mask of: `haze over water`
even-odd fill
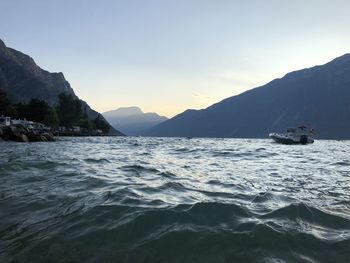
[[[313,145],[299,146],[290,146],[275,144],[269,140],[219,139],[140,138],[101,137],[97,138],[66,138],[54,143],[34,143],[30,144],[0,143],[0,262],[335,262],[348,262],[350,254],[350,141],[316,141]]]

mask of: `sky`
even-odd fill
[[[156,112],[169,118],[188,109],[198,109],[205,108],[223,99],[265,84],[273,79],[282,77],[288,72],[326,63],[334,58],[350,52],[350,0],[295,0],[291,1],[271,0],[125,0],[62,0],[58,1],[36,0],[0,0],[0,37],[7,45],[31,56],[41,68],[54,72],[63,72],[76,94],[96,110],[102,112],[128,106],[140,106],[144,112]]]

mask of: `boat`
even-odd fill
[[[313,137],[314,133],[313,129],[309,129],[305,126],[300,126],[296,128],[288,128],[286,133],[285,134],[279,133],[271,133],[270,132],[269,137],[273,139],[275,142],[285,144],[303,144],[303,145],[312,143],[314,142],[314,138]]]

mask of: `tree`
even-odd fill
[[[26,112],[21,113],[25,116],[20,116],[32,121],[41,123],[48,124],[47,120],[48,121],[50,113],[50,106],[44,101],[36,99],[31,99],[29,103],[26,106],[25,104]]]
[[[12,105],[7,97],[7,96],[6,92],[0,89],[0,115],[5,115],[13,118],[17,118],[18,117],[18,113],[15,107]]]
[[[109,133],[108,132],[110,128],[110,126],[101,115],[102,114],[98,114],[98,115],[94,120],[94,122],[96,129],[100,129],[101,130],[105,133]]]
[[[4,114],[7,116],[14,118],[18,118],[26,119],[31,121],[43,123],[51,127],[58,127],[59,119],[56,110],[48,105],[45,101],[40,100],[36,99],[32,99],[26,104],[21,103],[15,104],[11,104],[7,97],[6,93],[0,89],[0,114]]]
[[[82,119],[83,115],[82,106],[81,108],[81,103],[79,100],[72,98],[74,97],[70,94],[68,95],[62,92],[59,96],[59,103],[57,109],[58,114],[61,126],[70,127],[74,126],[75,125]]]
[[[6,108],[5,112],[5,116],[6,115],[12,118],[18,118],[18,113],[16,107],[12,105],[10,105]]]
[[[86,129],[87,131],[91,131],[95,129],[94,125],[92,121],[86,118],[82,119],[81,119],[78,124],[80,127]]]
[[[2,114],[6,114],[6,111],[7,109],[10,105],[10,103],[7,97],[7,96],[6,92],[0,89],[0,115]]]
[[[59,119],[56,111],[55,108],[51,107],[44,101],[36,99],[31,99],[29,103],[27,104],[26,104],[19,103],[13,106],[16,110],[18,117],[27,119],[28,120],[36,122],[39,122],[51,127],[58,127],[59,121]]]
[[[44,123],[51,127],[56,128],[59,126],[59,119],[56,109],[52,107],[51,106],[48,112],[48,115],[47,115]]]
[[[27,114],[28,109],[27,104],[19,103],[17,104],[14,105],[14,106],[17,112],[18,118],[27,118],[25,117]]]

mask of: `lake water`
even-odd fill
[[[268,140],[222,139],[135,138],[103,137],[97,138],[68,138],[52,143],[0,143],[0,262],[218,262],[350,262],[350,141],[317,141],[311,145],[280,145]]]

